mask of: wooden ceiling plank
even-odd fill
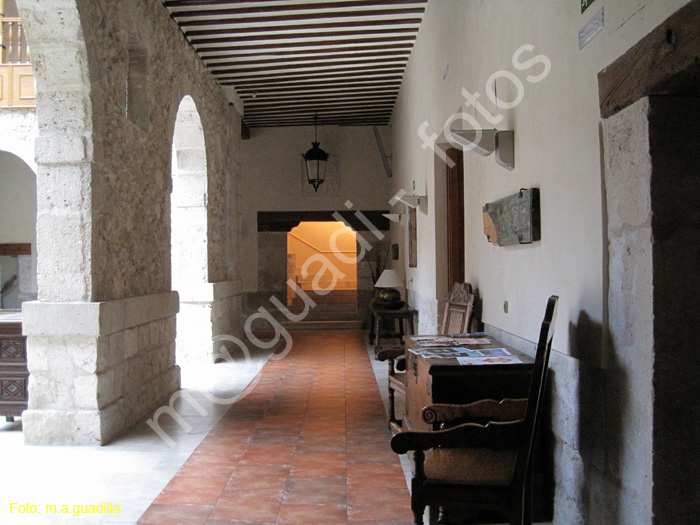
[[[313,91],[342,90],[349,90],[354,91],[376,89],[387,89],[398,90],[400,87],[400,80],[390,81],[371,81],[371,78],[366,80],[351,82],[341,82],[331,81],[315,84],[306,84],[304,83],[291,85],[266,87],[262,87],[257,90],[250,90],[246,89],[246,91],[254,92],[259,96],[273,96],[276,94],[297,94],[302,95],[306,92]],[[242,92],[241,97],[251,96]]]
[[[324,97],[339,94],[356,97],[366,94],[379,94],[398,93],[399,85],[394,87],[354,88],[348,88],[335,90],[327,89],[319,89],[309,90],[305,92],[267,93],[262,95],[258,93],[254,94],[247,92],[239,93],[242,100],[246,103],[254,101],[258,102],[268,100],[274,101],[295,100],[321,96]]]
[[[375,0],[359,0],[352,2],[327,2],[310,4],[306,2],[292,2],[282,5],[247,7],[230,7],[218,9],[200,9],[192,11],[178,10],[172,11],[172,15],[177,18],[183,17],[216,16],[238,16],[247,14],[278,13],[292,11],[325,10],[351,10],[376,7],[383,8],[389,6],[418,6],[427,2],[427,0],[386,0],[379,2]],[[166,7],[192,7],[188,5],[176,6],[167,4]],[[398,7],[397,11],[408,7]],[[415,8],[422,11],[426,8]],[[198,4],[201,7],[206,4]],[[208,4],[209,6],[216,4]]]
[[[372,126],[384,126],[390,124],[390,118],[379,120],[362,120],[364,121],[346,123],[340,122],[334,122],[330,124],[341,126],[361,126],[365,127]],[[248,126],[251,128],[259,128],[282,127],[296,127],[313,125],[313,121],[309,124],[305,122],[293,122],[291,123],[278,125],[274,124],[254,125]]]
[[[376,110],[368,108],[355,108],[351,110],[342,112],[331,111],[320,114],[312,110],[295,114],[275,114],[269,113],[263,116],[257,116],[247,115],[242,118],[247,122],[251,122],[255,123],[290,120],[308,118],[312,121],[315,116],[321,126],[326,122],[336,119],[353,119],[363,117],[378,117],[391,116],[392,109],[384,109]]]
[[[273,36],[283,35],[284,36],[288,35],[287,31],[303,31],[302,36],[307,39],[318,36],[314,33],[307,33],[307,31],[318,30],[330,30],[338,28],[375,28],[370,30],[376,32],[396,31],[394,28],[383,30],[377,28],[397,25],[404,26],[408,25],[417,27],[405,28],[411,31],[417,32],[421,19],[393,19],[391,20],[377,20],[343,21],[331,23],[298,24],[286,26],[268,26],[212,29],[204,30],[183,31],[186,37],[190,38],[194,38],[202,36],[211,36],[232,34],[253,33],[260,33],[269,39]],[[334,31],[331,35],[335,34],[340,35],[341,31]]]
[[[251,76],[243,76],[226,73],[227,74],[213,74],[221,80],[237,80],[242,83],[248,81],[261,82],[267,80],[297,79],[310,78],[330,78],[350,73],[354,75],[369,76],[380,76],[383,74],[395,73],[400,74],[404,72],[404,68],[376,66],[369,69],[365,68],[337,68],[330,71],[323,71],[322,73],[317,70],[303,72],[259,75]]]
[[[337,2],[321,4],[310,4],[307,2],[298,2],[295,4],[289,1],[290,6],[261,6],[254,8],[258,11],[263,12],[269,9],[277,10],[282,9],[294,10],[295,9],[304,9],[304,7],[294,7],[297,5],[315,6],[324,4],[326,9],[332,4],[336,4],[340,7],[354,6],[391,5],[420,4],[426,4],[428,0],[355,0],[351,2]],[[176,8],[181,7],[185,8],[211,6],[219,6],[223,5],[232,6],[239,4],[266,3],[266,0],[163,0],[163,4],[168,8]],[[246,8],[236,8],[240,10]]]
[[[366,115],[362,114],[355,115],[339,116],[320,121],[318,119],[315,123],[319,126],[336,125],[365,122],[370,120],[375,121],[383,121],[388,123],[392,115],[385,113],[383,114],[370,114]],[[311,115],[304,115],[302,116],[260,121],[243,119],[248,127],[275,126],[295,125],[296,126],[314,126],[314,117]]]
[[[318,115],[320,121],[321,117],[330,118],[335,116],[349,113],[354,114],[360,111],[365,112],[391,112],[393,109],[393,104],[361,104],[353,106],[341,105],[333,107],[330,106],[321,108],[312,107],[310,108],[292,108],[261,112],[252,112],[243,114],[245,118],[276,118],[282,116],[293,116],[303,114]]]
[[[302,48],[310,48],[308,52],[317,51],[312,48],[327,48],[330,46],[339,46],[337,50],[352,49],[356,49],[365,46],[372,49],[376,46],[384,46],[389,47],[395,45],[405,46],[410,49],[413,47],[414,38],[409,35],[399,35],[391,37],[383,36],[376,37],[371,35],[358,39],[322,40],[306,40],[295,44],[281,43],[275,43],[263,44],[259,43],[249,44],[236,44],[228,46],[201,47],[194,47],[199,54],[214,52],[241,51],[249,51],[258,52],[262,50],[268,50],[272,49],[285,50],[290,53],[303,52]],[[317,52],[325,52],[325,49],[321,49]],[[195,43],[199,45],[200,41]]]
[[[359,103],[361,104],[328,106],[294,108],[282,109],[274,111],[268,111],[261,113],[252,112],[244,114],[248,117],[253,117],[257,115],[273,116],[288,115],[295,115],[295,114],[312,112],[317,114],[323,111],[346,110],[351,113],[359,110],[375,108],[377,109],[392,110],[394,105],[378,105],[370,103]]]
[[[305,21],[316,20],[366,18],[377,20],[382,17],[389,17],[398,16],[402,18],[386,18],[386,21],[402,20],[411,15],[423,14],[425,8],[414,8],[410,9],[397,9],[354,11],[344,11],[338,10],[297,14],[267,15],[259,17],[244,17],[236,16],[225,18],[209,18],[216,15],[207,11],[200,11],[197,16],[206,18],[198,18],[190,20],[180,20],[185,17],[180,13],[173,13],[173,16],[181,27],[203,27],[217,25],[239,25],[277,23],[286,23],[296,21]]]
[[[278,60],[287,62],[294,61],[312,60],[324,57],[328,57],[334,59],[379,56],[409,56],[411,52],[411,44],[399,46],[358,46],[358,48],[324,48],[311,50],[263,51],[251,49],[250,52],[236,53],[227,52],[221,53],[208,53],[204,51],[197,52],[201,59],[206,63],[217,60],[237,60],[241,62],[254,61],[262,61],[269,62]]]
[[[350,75],[346,74],[309,77],[269,78],[263,79],[258,78],[246,79],[224,78],[218,80],[218,84],[226,86],[237,86],[240,90],[254,91],[272,85],[292,86],[306,84],[313,85],[322,82],[330,84],[336,81],[349,82],[351,81],[356,83],[378,81],[396,81],[400,83],[403,72],[396,73],[378,74],[364,72],[361,74]]]
[[[391,117],[391,112],[384,112],[380,113],[358,113],[346,115],[337,115],[322,119],[318,118],[315,122],[314,115],[310,114],[294,116],[277,116],[273,118],[264,120],[250,119],[243,119],[249,127],[268,125],[277,126],[291,124],[303,126],[313,126],[316,121],[318,126],[335,125],[342,123],[359,122],[371,119],[375,120],[382,119],[388,121]]]
[[[227,74],[262,73],[270,71],[282,71],[291,70],[301,72],[322,69],[330,71],[341,70],[349,70],[344,66],[360,66],[364,67],[384,65],[398,66],[407,64],[408,58],[398,58],[394,59],[381,57],[379,58],[370,58],[359,60],[350,60],[332,63],[317,61],[309,63],[295,64],[281,64],[267,65],[263,64],[253,67],[229,67],[240,65],[237,63],[213,64],[208,66],[213,75]],[[343,66],[343,68],[339,68],[335,66]]]
[[[251,62],[258,64],[286,64],[300,62],[315,63],[313,62],[327,61],[346,62],[351,59],[366,59],[384,57],[402,59],[407,59],[411,50],[405,50],[403,51],[384,51],[352,53],[317,53],[311,56],[297,56],[299,53],[289,55],[283,58],[264,58],[265,55],[223,56],[201,57],[207,66],[235,65],[245,65]],[[234,58],[237,60],[228,62],[215,62],[215,60],[229,60]],[[247,60],[240,60],[243,58]]]
[[[235,36],[221,36],[218,38],[207,38],[197,39],[192,37],[192,35],[186,35],[193,45],[224,43],[278,40],[298,40],[302,42],[309,41],[311,34],[304,32],[299,33],[284,33],[274,34],[268,33],[255,35]],[[334,42],[333,38],[350,36],[359,38],[359,41],[370,40],[375,40],[379,38],[386,38],[387,31],[379,29],[364,29],[360,28],[355,30],[345,31],[317,32],[312,35],[314,39],[323,38],[329,38],[328,42]],[[392,28],[390,33],[411,34],[414,38],[418,31],[418,28]],[[221,35],[222,33],[213,32],[214,35]],[[240,30],[235,33],[238,35],[242,32]]]
[[[380,95],[372,95],[352,98],[319,97],[315,99],[302,100],[282,101],[277,102],[273,101],[254,105],[247,103],[245,105],[245,113],[272,109],[277,110],[282,110],[307,107],[342,107],[346,105],[351,106],[362,104],[393,104],[396,99],[396,95]]]

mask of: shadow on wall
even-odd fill
[[[619,489],[621,477],[621,455],[623,451],[623,419],[628,412],[629,401],[627,397],[628,382],[626,373],[617,362],[610,338],[605,336],[602,325],[592,320],[586,312],[582,310],[576,323],[569,323],[569,342],[572,356],[578,359],[578,434],[577,438],[578,450],[582,464],[581,476],[577,484],[577,504],[584,523],[619,523],[621,518],[620,511],[622,501]],[[605,368],[599,367],[603,357],[606,364]],[[618,489],[611,491],[611,484]]]

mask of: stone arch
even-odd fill
[[[35,175],[37,171],[37,163],[35,157],[35,146],[38,133],[36,118],[36,112],[33,108],[27,109],[13,109],[11,113],[3,114],[0,118],[0,129],[3,129],[2,140],[2,146],[0,150],[6,152],[15,156],[22,160]]]
[[[22,303],[36,298],[36,176],[31,166],[19,156],[13,153],[0,150],[0,224],[0,288],[10,281],[8,288],[0,297],[0,308],[19,309]],[[30,246],[28,254],[23,248],[20,254],[5,251],[3,245],[21,244]]]
[[[86,48],[76,0],[61,1],[60,7],[38,0],[17,0],[18,6],[32,54],[31,62],[36,84],[38,135],[35,149],[37,181],[37,242],[41,256],[38,261],[37,277],[39,299],[46,301],[84,301],[90,299],[92,286],[90,269],[91,247],[89,242],[91,229],[91,198],[90,193],[92,150],[92,127],[89,72]],[[81,246],[80,250],[65,250],[64,246]]]
[[[208,260],[208,188],[206,143],[201,119],[194,99],[187,94],[180,102],[173,130],[172,161],[171,224],[171,287],[180,294],[180,311],[177,317],[177,360],[179,364],[201,364],[212,362],[212,322],[211,315],[213,297],[209,283]]]

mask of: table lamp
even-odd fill
[[[380,289],[378,296],[379,301],[387,305],[392,305],[400,303],[401,299],[400,292],[395,288],[404,286],[403,280],[401,279],[396,271],[392,269],[385,269],[375,284],[375,287]]]

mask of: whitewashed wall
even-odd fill
[[[321,126],[317,129],[320,147],[330,154],[329,165],[330,174],[328,182],[321,185],[317,194],[302,178],[301,155],[310,148],[314,135],[314,127],[288,128],[256,128],[251,131],[251,138],[241,142],[241,165],[243,196],[241,200],[242,210],[242,234],[241,267],[244,292],[258,291],[258,258],[257,211],[347,211],[346,201],[352,202],[352,210],[388,210],[390,180],[386,174],[372,127]],[[379,128],[386,151],[390,151],[389,134],[387,128]],[[281,266],[286,269],[286,263],[282,260]]]
[[[392,189],[428,195],[428,204],[418,212],[418,267],[409,269],[401,251],[413,304],[420,309],[421,329],[434,328],[436,304],[444,284],[438,281],[444,261],[444,227],[437,204],[444,198],[444,165],[429,146],[424,149],[425,137],[435,133],[437,144],[446,144],[443,128],[452,115],[464,112],[470,117],[456,119],[451,128],[471,128],[468,118],[483,127],[515,130],[515,171],[508,171],[497,165],[493,157],[481,157],[470,151],[464,154],[465,178],[466,278],[477,288],[483,300],[483,322],[524,349],[536,339],[548,295],[560,295],[559,316],[554,337],[552,418],[556,471],[555,523],[652,523],[646,482],[628,483],[633,476],[651,476],[650,432],[640,436],[635,430],[651,424],[648,415],[630,413],[630,406],[648,399],[648,385],[626,383],[633,375],[612,358],[606,337],[609,321],[606,317],[608,257],[601,130],[597,74],[688,1],[626,1],[598,0],[582,15],[579,2],[544,0],[540,2],[432,0],[429,4],[408,66],[392,122],[394,172]],[[482,231],[482,205],[534,186],[541,191],[542,240],[530,246],[496,247],[488,243]],[[583,50],[578,47],[578,31],[603,8],[606,26]],[[508,103],[523,98],[506,110],[488,98],[494,87],[489,81],[495,74],[498,98]],[[481,112],[465,102],[462,90],[480,94]],[[406,246],[406,229],[394,228],[392,236]],[[626,405],[614,396],[621,392],[636,398]],[[545,61],[552,65],[545,77]],[[521,55],[513,55],[526,44]]]

